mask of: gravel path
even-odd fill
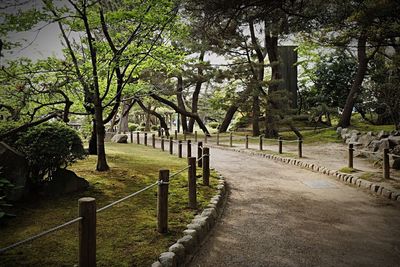
[[[324,175],[288,165],[240,153],[212,148],[211,164],[226,177],[229,193],[226,208],[222,217],[192,262],[191,266],[361,266],[400,266],[400,204],[388,201],[336,181]]]

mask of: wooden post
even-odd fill
[[[178,131],[176,129],[174,133],[175,137],[175,140],[179,139],[178,138]]]
[[[174,142],[172,137],[170,137],[169,147],[169,151],[172,156],[173,153],[173,142]]]
[[[167,233],[168,231],[168,201],[169,179],[169,170],[163,169],[159,171],[159,181],[157,198],[157,214],[158,232],[161,233]]]
[[[390,149],[386,148],[383,151],[383,178],[386,179],[390,179],[390,171],[389,156],[388,154],[389,150]]]
[[[155,134],[152,134],[152,147],[155,148]]]
[[[247,134],[245,137],[245,149],[248,149],[249,140],[249,136]]]
[[[282,154],[282,143],[283,145],[282,137],[279,137],[278,140],[279,146],[278,153],[281,154]]]
[[[191,144],[191,140],[187,140],[187,156],[188,158],[191,157],[191,151],[192,145]]]
[[[140,144],[140,133],[138,132],[136,132],[137,140],[137,144]]]
[[[260,135],[259,138],[259,150],[262,151],[263,149],[263,135]]]
[[[301,138],[298,138],[298,157],[301,158],[302,158],[302,142],[303,142]]]
[[[147,132],[145,132],[144,135],[144,145],[147,146]]]
[[[229,140],[229,144],[231,148],[233,145],[233,135],[231,131],[230,133]]]
[[[130,131],[130,140],[132,144],[133,142],[133,131]]]
[[[217,132],[217,136],[216,139],[217,137],[216,144],[219,145],[219,132]]]
[[[162,136],[161,139],[161,150],[164,151],[165,150],[164,143],[164,136]]]
[[[182,140],[179,140],[178,143],[178,157],[181,158],[182,158]]]
[[[165,132],[164,128],[161,128],[161,136],[164,136],[164,132]]]
[[[88,197],[78,199],[79,216],[83,218],[83,219],[79,221],[79,266],[83,267],[90,266],[88,267],[96,266],[96,203],[94,198]]]
[[[195,157],[192,157],[188,158],[188,165],[190,166],[188,170],[188,179],[189,197],[189,207],[192,209],[196,209],[197,207],[196,185],[196,159]]]
[[[209,149],[208,147],[204,147],[203,150],[204,154],[203,159],[203,184],[207,186],[209,186],[210,166],[209,168]]]
[[[348,147],[348,166],[349,168],[353,168],[353,154],[354,148],[353,150],[353,145],[351,142]]]
[[[158,137],[161,137],[161,128],[158,128],[157,133],[158,131]]]
[[[201,141],[199,142],[198,143],[197,155],[198,163],[198,167],[202,167],[202,161],[204,160],[200,159],[201,158],[203,153],[202,154],[203,150],[202,151],[203,147],[203,143]]]
[[[197,142],[198,139],[197,132],[198,131],[194,131],[194,142]]]

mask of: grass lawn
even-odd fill
[[[8,221],[7,225],[0,226],[0,247],[4,247],[15,242],[77,217],[77,202],[80,197],[89,196],[96,198],[97,206],[99,208],[146,186],[158,180],[158,170],[162,168],[170,169],[171,174],[187,165],[185,159],[180,159],[160,150],[139,145],[106,143],[110,171],[101,173],[94,171],[96,158],[92,156],[71,166],[70,169],[90,182],[90,188],[84,192],[50,198],[44,197],[15,205],[14,210],[17,217]],[[211,172],[210,182],[212,187],[205,187],[198,180],[198,195],[199,209],[195,211],[188,208],[187,170],[180,175],[173,177],[170,182],[169,191],[169,233],[165,235],[159,234],[156,230],[156,214],[157,186],[111,208],[97,215],[97,266],[149,266],[164,251],[173,243],[182,236],[182,232],[195,214],[206,206],[210,198],[216,193],[217,177],[216,172]],[[0,256],[0,266],[71,266],[77,263],[78,249],[77,223],[61,230],[9,251]],[[197,174],[202,174],[200,168]]]

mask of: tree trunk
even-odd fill
[[[148,112],[144,113],[146,114],[146,120],[145,127],[145,131],[148,132],[150,131],[150,113]],[[149,104],[147,108],[147,110],[151,110],[151,105]]]
[[[219,128],[219,132],[222,133],[227,131],[230,123],[231,123],[232,120],[234,115],[238,109],[238,105],[231,105],[228,109],[226,113],[223,121]]]
[[[165,131],[165,135],[169,136],[169,129],[165,119],[163,116],[155,111],[147,109],[145,105],[144,105],[142,101],[138,100],[137,101],[139,105],[142,109],[145,112],[149,113],[154,116],[158,118],[160,123],[161,129],[162,127]]]
[[[202,79],[203,73],[203,71],[202,66],[199,66],[198,69],[198,73],[199,79],[196,83],[194,92],[192,98],[192,113],[197,113],[198,111],[198,104],[199,96],[203,82],[203,77]],[[194,125],[195,121],[193,117],[189,119],[188,132],[193,133]],[[204,59],[205,51],[201,51],[199,58],[199,63],[202,63]]]
[[[268,57],[271,65],[271,81],[269,85],[267,106],[265,118],[265,129],[264,133],[266,137],[270,138],[274,138],[278,136],[278,132],[276,120],[274,116],[274,112],[273,101],[271,101],[271,93],[277,91],[279,87],[278,81],[281,77],[278,54],[278,37],[274,36],[266,35],[266,48],[268,53]]]
[[[358,65],[356,74],[352,84],[351,89],[347,97],[343,112],[337,127],[347,128],[350,124],[351,117],[354,105],[357,98],[361,90],[361,86],[365,76],[367,69],[368,59],[366,53],[366,41],[367,39],[365,34],[361,34],[358,40],[358,47],[357,51],[358,57]]]
[[[104,140],[105,138],[105,129],[103,121],[103,110],[100,103],[97,103],[97,105],[95,105],[95,118],[96,122],[97,142],[97,163],[96,170],[99,171],[105,171],[109,170],[109,167],[107,163],[106,157]]]
[[[177,78],[178,79],[177,86],[177,94],[176,94],[178,106],[181,109],[186,111],[185,102],[184,104],[183,95],[183,80],[182,76],[179,75]],[[186,115],[181,113],[178,119],[180,118],[181,122],[182,129],[184,133],[188,131],[187,118],[187,116]]]
[[[123,104],[121,111],[121,113],[118,128],[118,133],[122,133],[129,132],[128,122],[129,118],[129,112],[127,112],[130,108],[130,104],[126,101],[124,101]]]
[[[259,121],[260,113],[260,109],[259,90],[258,88],[255,88],[253,93],[252,102],[253,100],[252,115],[252,132],[253,136],[259,136],[260,134]]]
[[[91,136],[89,140],[89,146],[88,151],[90,155],[97,155],[97,135],[96,122],[93,118],[92,129]]]
[[[192,117],[194,118],[201,129],[207,136],[210,136],[210,134],[203,122],[198,115],[181,109],[176,105],[172,102],[153,93],[152,92],[149,96],[158,101],[166,105],[167,105],[173,109],[178,113],[180,114],[184,114],[185,116]]]

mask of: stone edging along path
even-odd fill
[[[217,189],[217,194],[211,198],[210,202],[201,214],[195,216],[191,222],[183,232],[184,236],[175,243],[169,247],[168,252],[160,253],[159,260],[150,265],[153,267],[171,267],[184,266],[191,261],[197,250],[205,239],[207,235],[214,225],[217,219],[222,213],[226,200],[227,193],[225,180],[223,176],[219,174],[219,179]]]
[[[288,158],[281,157],[276,155],[238,149],[230,149],[218,147],[218,148],[238,152],[244,153],[269,159],[292,165],[297,166],[321,173],[326,175],[335,177],[339,180],[347,184],[351,184],[358,187],[368,190],[373,194],[380,195],[388,199],[400,202],[400,191],[393,191],[386,188],[378,184],[356,177],[350,174],[339,172],[340,171],[331,170],[325,167],[316,165],[316,164],[302,162],[300,159]]]

